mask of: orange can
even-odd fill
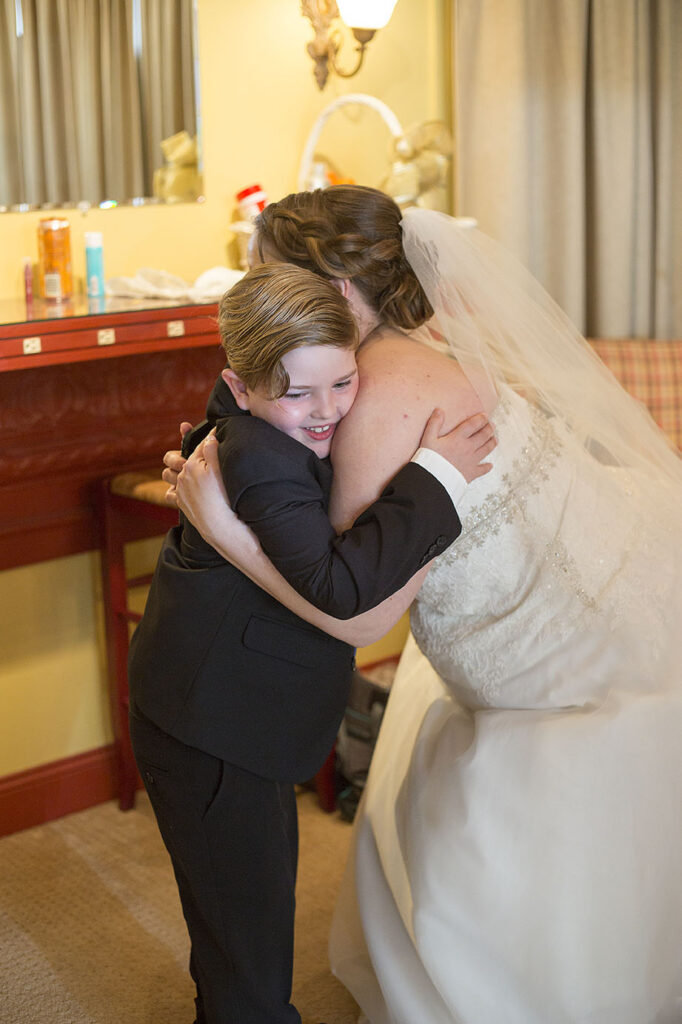
[[[70,229],[68,220],[60,218],[42,218],[38,225],[39,274],[41,293],[45,300],[58,302],[70,298],[72,294],[72,283]]]

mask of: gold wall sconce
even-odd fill
[[[385,27],[390,19],[397,0],[337,0],[305,0],[301,1],[301,13],[311,21],[316,37],[307,45],[307,51],[315,63],[314,75],[320,90],[324,89],[331,69],[340,77],[351,78],[357,73],[362,65],[366,48],[378,29]],[[359,45],[356,49],[357,56],[356,65],[350,70],[342,70],[337,63],[337,55],[341,46],[338,35],[331,32],[332,23],[337,18],[341,19],[351,30]]]

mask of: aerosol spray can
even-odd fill
[[[103,298],[105,293],[105,282],[104,278],[102,233],[97,231],[91,231],[84,234],[85,242],[86,264],[87,294],[89,298]]]

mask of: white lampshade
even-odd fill
[[[386,26],[392,14],[397,0],[337,0],[340,16],[347,26],[354,28],[360,28],[377,30]]]

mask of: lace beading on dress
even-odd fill
[[[653,623],[663,612],[672,580],[653,580],[649,568],[652,558],[660,558],[662,538],[651,535],[639,516],[633,496],[637,483],[624,472],[603,466],[586,453],[577,456],[570,432],[507,389],[493,417],[500,446],[493,455],[494,470],[470,486],[461,508],[463,534],[433,565],[412,610],[411,624],[417,642],[447,684],[467,706],[541,707],[589,704],[602,699],[609,688],[608,673],[588,670],[595,657],[589,641],[583,645],[587,667],[569,677],[566,649],[573,639],[620,631],[627,635],[628,620],[641,594]],[[619,511],[618,519],[602,514],[604,502]],[[637,664],[646,652],[637,650],[632,653]]]

